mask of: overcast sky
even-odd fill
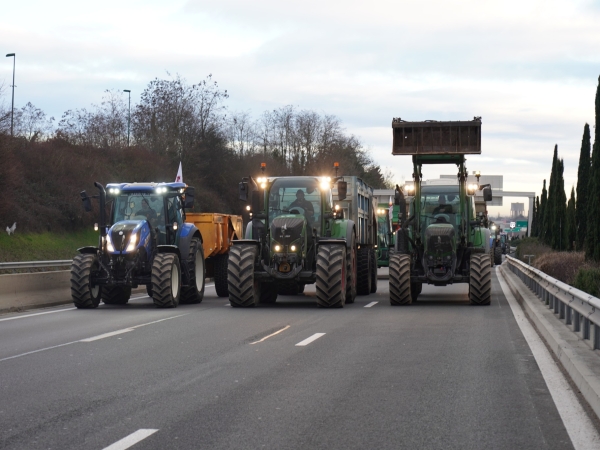
[[[359,136],[377,163],[392,171],[397,182],[412,175],[410,157],[391,156],[391,121],[394,116],[409,120],[468,120],[482,115],[482,155],[468,157],[467,169],[504,176],[504,190],[541,192],[542,180],[549,177],[554,144],[558,144],[559,156],[564,158],[567,195],[575,182],[584,123],[594,124],[594,99],[600,73],[600,0],[495,1],[447,0],[394,1],[310,0],[287,2],[271,0],[106,0],[102,2],[22,0],[18,2],[3,2],[0,20],[0,51],[17,53],[15,105],[20,107],[29,101],[59,119],[64,111],[100,103],[104,89],[131,89],[133,103],[151,79],[175,72],[195,84],[209,74],[231,95],[227,103],[230,110],[250,112],[257,117],[264,110],[289,105],[338,116],[349,132]],[[11,85],[12,58],[6,58],[0,66],[0,81]],[[424,172],[425,178],[436,178],[441,173],[456,173],[455,167],[434,167]]]

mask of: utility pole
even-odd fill
[[[129,97],[128,104],[129,102],[128,114],[127,141],[127,145],[129,148],[130,142],[130,119],[131,101],[130,103],[131,95],[130,96],[131,91],[129,90],[125,90],[122,92],[127,92]]]
[[[12,85],[12,95],[11,114],[11,137],[14,137],[14,99],[15,77],[16,53],[10,53],[5,56],[8,57],[13,57],[13,81],[11,87]]]

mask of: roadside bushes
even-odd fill
[[[600,268],[596,267],[580,267],[576,275],[575,279],[572,285],[576,288],[589,294],[596,297],[600,297]]]

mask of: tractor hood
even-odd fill
[[[428,226],[425,232],[425,237],[426,253],[434,256],[440,256],[450,254],[455,251],[455,228],[450,224],[433,224]]]
[[[271,222],[271,238],[275,241],[283,245],[289,245],[303,236],[303,231],[305,228],[306,220],[303,215],[288,214],[290,215],[286,215],[277,217]]]
[[[141,245],[145,243],[150,235],[150,226],[146,220],[127,220],[115,223],[110,229],[108,233],[108,238],[112,244],[114,251],[108,251],[111,253],[130,252],[137,249]],[[132,240],[132,235],[135,240],[133,249],[127,248]]]

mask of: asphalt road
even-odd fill
[[[0,449],[83,449],[126,448],[134,442],[134,449],[305,449],[309,448],[406,449],[424,448],[441,449],[567,449],[573,447],[537,365],[494,275],[491,307],[469,307],[466,284],[442,288],[424,287],[418,303],[407,307],[390,307],[387,280],[379,280],[379,293],[357,298],[356,303],[339,310],[318,309],[314,300],[314,287],[308,285],[305,295],[279,298],[277,304],[251,309],[233,309],[209,287],[201,305],[184,305],[172,310],[156,310],[148,297],[136,299],[125,306],[102,305],[96,310],[76,310],[64,307],[0,316]]]

